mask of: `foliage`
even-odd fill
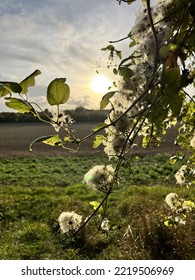
[[[109,52],[109,69],[114,62],[113,72],[121,77],[117,92],[109,92],[104,95],[99,107],[103,109],[110,105],[110,109],[104,125],[100,124],[95,127],[92,132],[82,138],[78,137],[71,125],[74,121],[70,115],[60,110],[60,106],[68,101],[70,90],[65,78],[54,79],[48,86],[46,98],[50,106],[55,106],[56,110],[52,116],[45,114],[46,119],[42,119],[38,111],[39,105],[28,101],[27,88],[34,84],[34,77],[41,72],[37,70],[25,79],[25,90],[22,83],[2,82],[0,92],[2,97],[9,95],[9,97],[5,97],[7,106],[22,113],[31,113],[44,122],[51,124],[57,133],[37,139],[33,143],[41,141],[52,146],[59,146],[71,152],[78,152],[82,143],[87,139],[95,136],[93,146],[95,148],[102,144],[105,152],[112,164],[97,165],[92,167],[84,176],[84,181],[88,186],[105,195],[91,215],[84,219],[80,227],[76,221],[75,233],[66,231],[65,235],[67,242],[75,237],[79,237],[86,225],[92,220],[96,221],[96,233],[107,234],[112,233],[109,225],[113,222],[108,220],[109,210],[108,203],[110,196],[114,196],[115,191],[122,190],[121,177],[122,165],[128,162],[130,168],[132,161],[137,159],[134,149],[138,139],[142,138],[142,146],[144,150],[152,144],[160,145],[168,128],[179,124],[180,128],[176,143],[186,150],[186,163],[176,172],[175,177],[178,184],[184,186],[187,191],[194,186],[195,142],[195,108],[193,96],[188,91],[189,85],[193,90],[195,76],[194,63],[195,48],[194,44],[195,34],[195,17],[193,0],[171,0],[165,1],[159,0],[153,8],[149,0],[145,0],[142,5],[135,23],[128,35],[123,39],[131,39],[129,55],[123,59],[122,53],[111,44],[101,50]],[[193,215],[194,207],[194,201],[181,199],[177,211],[172,207],[173,214],[169,216],[164,225],[171,226],[173,215],[176,222],[175,213],[184,214],[182,223],[178,222],[178,227],[186,223],[190,215]],[[140,252],[147,243],[146,236],[140,236],[139,248]],[[81,218],[71,211],[66,216],[72,219]],[[184,155],[176,156],[170,160],[173,164]],[[120,0],[119,4],[125,3],[130,4],[135,1]],[[134,236],[130,227],[125,235]],[[143,222],[149,227],[147,220],[143,218]],[[117,60],[120,60],[118,67],[115,66]],[[105,135],[98,133],[104,129]],[[63,136],[59,135],[59,131],[63,132]],[[99,211],[103,207],[103,214]],[[18,93],[19,98],[14,96]]]
[[[65,83],[66,79],[64,78],[59,78],[61,79],[56,79],[51,82],[48,87],[47,92],[47,99],[48,103],[52,106],[54,105],[58,105],[63,104],[67,102],[69,98],[70,92],[69,86]]]

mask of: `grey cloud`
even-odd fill
[[[108,44],[108,40],[118,39],[124,36],[129,32],[130,26],[133,20],[130,15],[131,9],[124,5],[119,6],[115,0],[24,0],[17,1],[13,0],[1,0],[0,6],[1,10],[0,19],[0,36],[1,40],[0,49],[0,59],[1,61],[0,70],[2,78],[13,77],[17,80],[21,77],[25,77],[37,68],[43,72],[43,76],[38,81],[38,87],[43,85],[46,87],[51,79],[63,76],[67,77],[71,84],[73,89],[73,94],[75,101],[71,99],[70,106],[93,106],[89,95],[89,90],[86,85],[95,71],[93,68],[103,54],[100,49]],[[122,42],[117,48],[124,48]],[[37,93],[39,96],[39,88],[37,88]]]
[[[72,106],[73,108],[81,106],[86,108],[90,106],[91,104],[90,99],[88,95],[86,95],[81,97],[77,99],[75,99],[73,101],[73,99],[69,101],[68,105],[71,109]]]
[[[0,5],[0,16],[3,15],[9,14],[10,15],[18,14],[20,15],[24,13],[22,2],[18,1],[10,0],[1,0]]]

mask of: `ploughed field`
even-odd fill
[[[29,146],[32,141],[39,137],[47,135],[51,135],[56,133],[53,127],[49,125],[41,123],[0,123],[0,157],[8,157],[17,156],[21,157],[26,156],[44,156],[67,155],[71,155],[73,154],[59,147],[52,147],[48,145],[41,143],[37,143],[33,145],[33,149],[32,153],[29,149]],[[171,154],[175,152],[178,148],[174,143],[176,135],[176,129],[169,129],[167,134],[164,138],[161,147],[154,147],[154,146],[144,150],[137,147],[132,150],[143,154],[151,154],[162,153]],[[96,149],[92,149],[92,145],[95,135],[91,138],[82,143],[81,148],[79,154],[84,155],[93,155],[103,151],[103,147],[102,145]],[[79,139],[89,134],[97,124],[95,123],[77,123],[72,126],[76,130],[76,134]],[[98,134],[102,134],[102,132],[98,132]]]

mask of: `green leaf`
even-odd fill
[[[170,50],[175,52],[176,50],[177,52],[178,46],[178,45],[172,43],[171,42],[168,46]]]
[[[11,98],[7,98],[5,99],[10,101],[6,102],[5,101],[6,106],[12,109],[13,109],[17,110],[20,113],[27,113],[31,112],[31,113],[35,114],[35,110],[34,109],[27,101],[20,99],[9,97]]]
[[[73,137],[68,136],[66,137],[64,137],[63,141],[67,143],[73,143],[75,141],[71,138]]]
[[[178,117],[180,114],[183,102],[183,98],[182,95],[178,94],[174,94],[176,95],[174,96],[173,97],[170,101],[170,107],[172,111],[172,115],[175,117]]]
[[[118,74],[118,70],[115,68],[114,67],[113,72],[116,76]]]
[[[138,160],[142,158],[139,154],[135,153],[133,153],[130,158],[132,160]]]
[[[2,82],[1,80],[0,84],[3,84],[1,85],[0,86],[0,97],[6,96],[8,94],[12,92],[17,93],[21,93],[22,89],[20,85],[21,84],[19,84],[15,82]]]
[[[33,73],[28,76],[22,81],[20,83],[20,87],[21,85],[22,89],[21,93],[26,94],[27,94],[28,88],[30,86],[34,86],[35,84],[35,77],[41,74],[41,71],[39,70],[35,70]]]
[[[105,123],[101,123],[99,124],[95,127],[93,129],[94,132],[98,131],[102,129],[107,126]]]
[[[179,134],[177,137],[176,141],[177,145],[182,146],[184,144],[186,140],[186,136],[182,134]]]
[[[10,93],[5,89],[3,85],[0,85],[0,97],[6,96],[6,95]]]
[[[171,225],[169,220],[165,220],[167,221],[164,221],[164,225],[168,227],[172,226]]]
[[[103,110],[109,103],[109,99],[113,97],[116,92],[117,91],[113,91],[106,93],[102,98],[102,99],[100,103],[100,109]]]
[[[175,52],[177,50],[178,46],[178,45],[170,43],[170,44],[162,46],[159,51],[159,55],[161,59],[162,57],[162,59],[166,58],[167,55],[169,51],[171,51]]]
[[[119,69],[119,73],[123,78],[125,82],[128,82],[130,78],[131,76],[132,78],[133,72],[133,71],[127,67],[123,66],[125,67],[120,67]]]
[[[115,50],[116,54],[119,58],[120,59],[122,59],[122,52],[117,50]]]
[[[56,78],[50,83],[47,89],[47,99],[48,103],[52,106],[54,105],[58,105],[66,103],[68,101],[70,93],[70,89],[68,85],[64,82],[66,82],[66,78]]]
[[[97,135],[94,140],[93,144],[93,148],[96,148],[100,146],[104,139],[104,136],[102,135]]]
[[[32,151],[32,146],[33,144],[41,142],[47,144],[51,146],[57,146],[61,145],[62,142],[61,139],[60,139],[58,134],[54,134],[56,135],[49,135],[40,137],[36,139],[31,143],[29,147],[30,151]]]
[[[181,76],[179,67],[173,67],[175,68],[164,69],[163,74],[162,72],[162,77],[161,81],[162,83],[163,97],[167,104],[168,105],[169,105],[171,110],[174,117],[178,117],[180,113],[183,102],[183,101],[185,98],[184,94],[180,91],[180,88]]]
[[[161,59],[167,58],[166,57],[169,50],[169,47],[166,45],[165,45],[161,47],[159,51],[159,55]]]
[[[110,51],[110,55],[113,59],[114,51],[116,55],[117,57],[118,55],[119,59],[122,59],[122,52],[118,50],[117,51],[113,45],[108,45],[107,47],[100,49],[103,51]]]
[[[183,159],[184,157],[184,153],[180,151],[179,150],[176,154],[177,158],[179,159]]]
[[[146,149],[149,145],[151,140],[151,136],[149,134],[145,136],[144,135],[142,142],[142,147]]]
[[[169,163],[172,165],[176,163],[177,161],[177,156],[173,156],[169,159]]]
[[[91,201],[90,204],[93,208],[95,211],[97,209],[100,204],[99,202],[95,201]],[[103,211],[103,207],[101,206],[100,205],[99,211]]]
[[[195,203],[191,201],[187,200],[185,200],[184,203],[185,205],[192,209],[193,208],[195,208]]]
[[[193,126],[194,126],[195,120],[195,103],[194,101],[190,101],[192,102],[189,102],[187,111],[186,113],[182,118],[183,121]]]
[[[178,91],[178,88],[180,85],[181,76],[179,67],[177,65],[177,67],[166,69],[163,71],[161,80],[162,86],[163,87],[165,91]]]
[[[108,50],[113,52],[115,49],[113,45],[108,45],[107,47],[100,49],[103,51],[107,51]]]
[[[128,3],[128,5],[130,5],[137,0],[130,0],[126,3]]]
[[[135,46],[136,45],[136,41],[133,39],[129,45],[130,48]]]

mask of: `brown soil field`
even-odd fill
[[[76,154],[67,151],[59,147],[52,147],[48,145],[41,143],[37,143],[33,145],[33,149],[32,153],[29,149],[29,146],[32,141],[39,137],[56,133],[53,128],[49,125],[41,123],[0,123],[0,158],[19,156],[17,157],[40,156],[53,156],[72,155]],[[174,145],[175,138],[177,133],[176,129],[170,129],[167,134],[162,143],[161,147],[151,147],[147,149],[142,149],[138,147],[132,151],[137,152],[143,154],[153,154],[157,153],[174,154],[178,149],[178,147]],[[92,145],[94,137],[82,143],[80,152],[75,155],[96,155],[102,152],[103,148],[97,149],[93,149]],[[97,125],[94,123],[77,123],[73,126],[77,133],[77,137],[81,137],[85,136],[91,132],[91,130]]]

